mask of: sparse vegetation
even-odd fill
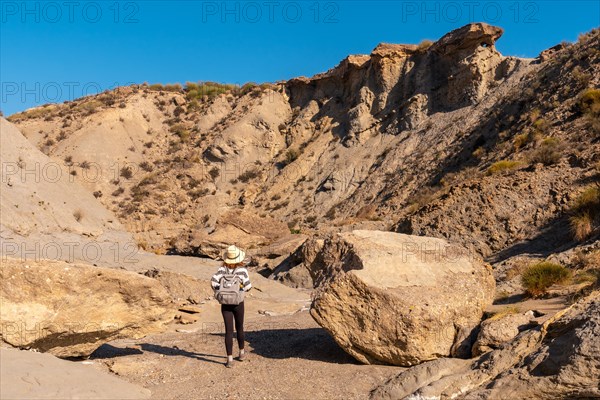
[[[580,95],[578,103],[580,109],[583,113],[588,114],[592,114],[596,116],[600,115],[600,89],[587,89]]]
[[[89,169],[91,165],[88,161],[84,161],[79,164],[80,168],[85,169]]]
[[[417,47],[416,51],[419,53],[424,53],[432,46],[434,42],[430,40],[424,39],[426,40],[422,40],[417,46]]]
[[[573,235],[576,240],[581,241],[587,239],[598,226],[600,217],[600,184],[586,188],[577,198],[571,208],[570,224]]]
[[[80,102],[74,107],[74,111],[78,111],[83,113],[87,115],[89,115],[95,112],[99,108],[103,106],[103,103],[97,100],[90,100],[88,101]]]
[[[519,166],[521,164],[517,161],[509,160],[503,160],[496,162],[489,167],[487,171],[487,175],[492,175],[509,171],[513,170]]]
[[[300,155],[300,151],[297,149],[288,149],[285,155],[285,160],[284,164],[287,165],[291,163],[297,159]]]
[[[415,212],[423,207],[430,202],[435,194],[436,191],[433,187],[425,186],[409,197],[407,201],[408,206],[408,213],[410,214]]]
[[[572,71],[572,75],[575,79],[581,86],[586,87],[589,83],[592,77],[593,76],[589,73],[585,71],[578,65],[574,67]]]
[[[501,319],[509,315],[521,313],[521,309],[517,306],[507,306],[495,313],[491,314],[487,320],[492,321]]]
[[[472,153],[473,158],[480,159],[482,158],[485,153],[485,149],[482,147],[477,147]]]
[[[530,142],[531,138],[530,134],[526,133],[522,133],[515,136],[513,142],[515,150],[517,150],[523,147]]]
[[[209,174],[214,181],[220,174],[220,172],[218,168],[216,167],[214,167],[209,170]]]
[[[248,182],[248,181],[257,177],[260,175],[260,171],[257,169],[251,169],[244,172],[238,176],[238,180],[244,183]]]
[[[548,132],[550,126],[546,119],[542,119],[544,118],[539,118],[532,124],[534,131],[535,132],[539,134],[544,134]]]
[[[546,166],[552,165],[558,163],[561,158],[561,144],[557,139],[553,138],[545,138],[541,143],[539,147],[531,154],[530,161],[532,163],[540,163]]]
[[[527,268],[523,273],[521,281],[528,295],[534,297],[538,297],[545,294],[552,285],[564,282],[571,276],[570,270],[559,264],[544,261],[535,264]]]
[[[48,105],[39,107],[24,111],[10,116],[8,119],[10,122],[14,122],[22,120],[32,119],[39,118],[47,118],[51,116],[56,109],[56,105]]]
[[[141,169],[147,172],[151,172],[153,171],[153,167],[149,162],[145,161],[144,161],[139,164],[139,165]]]
[[[133,175],[133,171],[131,167],[129,166],[125,166],[127,167],[122,167],[120,171],[120,176],[126,179],[131,179]]]
[[[600,132],[600,89],[588,89],[581,94],[578,103],[580,110],[584,113],[585,117],[588,121],[593,131],[597,133]]]
[[[235,85],[228,84],[224,84],[213,82],[203,82],[197,83],[187,82],[185,88],[186,96],[189,100],[196,99],[201,99],[205,96],[210,99],[222,94],[230,92],[237,88]]]

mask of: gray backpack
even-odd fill
[[[235,274],[237,268],[230,274],[223,274],[220,280],[220,284],[219,288],[215,292],[215,297],[219,302],[220,304],[229,305],[237,305],[244,301],[244,293],[246,292],[240,290],[240,286],[242,282],[241,278]]]

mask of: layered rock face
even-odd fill
[[[311,101],[319,104],[317,115],[334,115],[333,120],[339,124],[335,130],[351,142],[356,139],[362,142],[368,137],[366,131],[382,122],[387,127],[385,131],[392,133],[415,128],[430,114],[441,111],[448,111],[477,103],[497,82],[506,78],[514,67],[514,62],[501,56],[494,47],[494,43],[503,33],[503,29],[482,23],[474,23],[450,32],[430,47],[413,45],[379,44],[369,56],[350,56],[333,69],[310,79],[300,78],[289,81],[287,86],[290,96],[290,105],[305,108]]]
[[[312,278],[320,285],[314,298],[311,313],[314,319],[329,332],[340,346],[359,361],[365,363],[385,363],[408,366],[448,355],[469,355],[473,329],[479,324],[484,308],[491,303],[495,287],[495,283],[490,270],[463,249],[449,244],[445,240],[377,231],[355,231],[336,235],[326,240],[316,262],[311,263]]]
[[[0,272],[0,300],[2,305],[0,312],[2,327],[2,341],[16,347],[34,349],[61,357],[76,357],[87,356],[102,344],[118,338],[141,338],[151,333],[163,331],[166,323],[172,320],[175,313],[171,298],[165,289],[158,281],[132,272],[56,262],[44,262],[33,264],[9,259],[3,260]]]

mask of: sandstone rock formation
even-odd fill
[[[422,364],[400,374],[374,390],[371,394],[371,399],[397,399],[411,396],[417,398],[453,398],[476,399],[510,398],[551,399],[578,398],[595,398],[600,396],[599,380],[600,370],[600,292],[596,291],[578,303],[560,312],[539,327],[523,332],[513,341],[505,344],[498,349],[484,355],[473,361],[441,359]]]
[[[319,269],[311,271],[321,285],[314,298],[311,313],[315,320],[328,331],[342,348],[362,363],[387,363],[405,366],[411,366],[429,360],[462,352],[471,345],[472,333],[480,321],[483,309],[491,303],[495,285],[490,269],[459,247],[452,246],[440,239],[417,237],[378,231],[355,231],[336,235],[325,242],[320,256],[323,262]]]
[[[172,320],[175,314],[175,307],[163,286],[157,281],[133,272],[60,262],[45,262],[33,263],[8,259],[3,261],[0,271],[0,289],[2,332],[1,340],[13,346],[47,352],[60,357],[80,357],[89,355],[102,344],[118,338],[141,338],[151,333],[163,331],[166,323]]]

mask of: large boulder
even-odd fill
[[[44,261],[32,263],[9,259],[3,261],[0,270],[0,300],[1,340],[15,347],[28,348],[51,353],[59,357],[78,357],[90,355],[100,345],[118,338],[141,338],[151,333],[163,331],[167,322],[173,319],[175,312],[171,297],[158,281],[133,272],[57,262]]]
[[[491,270],[472,254],[441,239],[411,236],[381,231],[353,231],[334,235],[326,240],[320,254],[311,265],[311,272],[318,287],[313,301],[311,314],[316,321],[328,331],[342,348],[362,363],[385,363],[408,366],[448,355],[470,355],[470,347],[484,309],[492,302],[495,286]]]

